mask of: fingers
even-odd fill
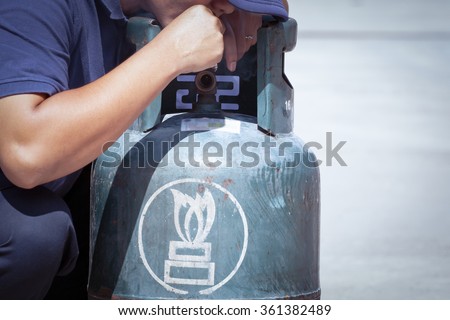
[[[179,73],[197,72],[212,67],[222,60],[224,49],[223,33],[227,30],[222,23],[207,7],[198,5],[199,6],[193,6],[186,10],[162,30],[160,37],[165,42],[169,44],[165,46],[171,50],[167,54],[174,55],[174,65],[177,69]]]
[[[226,28],[224,35],[224,39],[225,49],[224,53],[227,64],[227,68],[231,71],[235,71],[237,63],[244,55],[257,41],[257,33],[262,24],[262,16],[239,10],[237,10],[230,14],[221,16],[221,20]]]
[[[211,10],[204,6],[198,5],[189,8],[174,20],[163,30],[172,45],[170,46],[178,57],[181,73],[194,72],[213,66],[217,63],[224,57],[226,61],[227,67],[231,72],[235,71],[237,63],[249,49],[257,40],[257,33],[262,23],[262,16],[240,10],[236,10],[229,14],[224,14],[217,18]]]
[[[223,23],[226,27],[226,29],[224,35],[224,54],[228,70],[232,72],[236,71],[237,60],[238,62],[238,57],[236,41],[236,37],[233,29],[228,20],[224,19]]]

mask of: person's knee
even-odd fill
[[[56,272],[65,274],[71,270],[75,263],[78,252],[76,237],[70,214],[70,211],[66,204],[61,198],[45,188],[37,188],[32,195],[28,196],[30,202],[26,208],[22,208],[23,218],[23,226],[16,226],[16,230],[20,229],[22,240],[29,239],[27,251],[31,257],[41,261],[42,266],[47,265],[47,268],[53,268],[57,267]]]
[[[26,190],[13,188],[0,192],[0,217],[8,227],[9,232],[8,239],[0,250],[0,268],[4,275],[4,282],[13,290],[24,286],[31,292],[37,292],[33,297],[45,294],[55,276],[69,273],[74,268],[78,253],[78,247],[75,232],[68,207],[62,199],[44,188],[36,188],[32,190]]]
[[[56,210],[45,214],[45,215],[33,217],[25,220],[32,220],[15,229],[17,232],[15,236],[21,241],[23,254],[22,259],[33,261],[46,270],[54,274],[67,273],[71,270],[75,263],[76,258],[78,254],[78,249],[76,245],[76,238],[69,212],[62,206],[61,210]]]

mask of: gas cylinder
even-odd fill
[[[91,185],[91,219],[89,295],[92,299],[320,299],[319,268],[320,179],[316,158],[293,132],[293,89],[284,73],[284,54],[296,46],[297,23],[293,19],[283,22],[267,19],[258,34],[258,43],[244,58],[234,74],[221,70],[206,70],[195,75],[181,75],[155,100],[132,126],[98,158],[93,167]],[[136,17],[129,21],[129,38],[138,49],[158,33],[159,28],[150,18]]]

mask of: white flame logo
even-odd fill
[[[248,241],[248,224],[244,211],[235,197],[225,188],[217,183],[191,178],[186,178],[173,181],[161,186],[150,196],[141,212],[138,231],[138,247],[141,259],[146,269],[154,280],[170,292],[181,295],[185,295],[191,293],[183,288],[178,288],[177,285],[205,286],[205,288],[196,292],[201,295],[207,295],[211,294],[223,286],[234,277],[242,264],[247,251]],[[212,232],[212,227],[216,217],[216,205],[211,190],[216,193],[220,191],[234,208],[230,210],[236,211],[242,224],[243,238],[241,242],[241,252],[234,267],[228,275],[221,275],[219,282],[215,284],[215,266],[217,262],[211,261],[211,243],[204,242]],[[162,244],[156,243],[152,250],[146,247],[151,245],[144,241],[146,233],[157,233],[162,230],[151,228],[159,228],[159,223],[146,223],[146,218],[151,219],[150,216],[161,214],[160,201],[169,202],[170,193],[174,201],[174,211],[175,229],[181,241],[169,241],[169,259],[165,260],[163,280],[152,268],[151,262],[159,260],[158,250]],[[195,199],[173,188],[193,185],[202,188],[201,192],[196,192]],[[203,269],[208,271],[207,277],[196,278],[197,275],[187,278],[183,278],[183,267],[188,274],[189,269]],[[182,273],[171,274],[171,268],[177,269]],[[227,214],[223,210],[218,214]],[[194,226],[194,219],[198,221]],[[221,255],[221,251],[215,255]],[[235,258],[231,256],[228,260]],[[151,259],[147,259],[148,254]],[[196,289],[191,289],[193,293]]]
[[[179,236],[184,242],[197,243],[203,243],[206,239],[210,232],[215,219],[216,209],[213,197],[210,191],[206,187],[203,196],[197,193],[195,199],[175,189],[170,189],[173,195],[175,204],[174,209],[174,219],[176,230]],[[194,214],[197,221],[197,231],[195,237],[192,237],[190,228]],[[182,231],[181,224],[181,208],[188,208],[184,220],[184,232]]]

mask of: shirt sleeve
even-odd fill
[[[69,0],[15,0],[11,1],[0,1],[0,97],[26,93],[42,93],[50,95],[68,89],[68,74],[73,33],[73,13],[70,7]]]

